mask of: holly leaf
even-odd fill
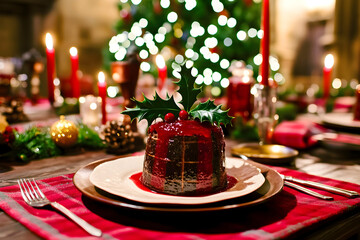
[[[183,67],[182,65],[180,73],[181,77],[179,81],[174,83],[176,84],[180,87],[178,91],[178,93],[180,93],[182,97],[182,99],[179,103],[183,104],[184,110],[185,110],[189,112],[192,106],[195,102],[197,99],[197,95],[201,92],[201,88],[194,88],[194,85],[196,78],[191,75],[191,69],[187,69],[184,65]]]
[[[225,111],[221,109],[221,105],[215,106],[214,101],[208,100],[208,101],[204,103],[200,103],[197,107],[190,111],[189,114],[194,118],[199,118],[201,122],[205,121],[209,121],[211,124],[215,123],[219,126],[222,122],[226,127],[227,124],[231,124],[231,120],[234,118],[228,115],[228,110]]]
[[[175,101],[173,96],[170,97],[167,95],[166,99],[162,99],[156,92],[153,100],[149,99],[144,96],[144,101],[139,101],[134,98],[132,99],[136,104],[135,108],[127,108],[121,113],[128,115],[132,120],[136,118],[140,121],[144,119],[147,120],[149,126],[157,117],[164,118],[167,113],[173,113],[176,117],[181,110],[178,106]]]

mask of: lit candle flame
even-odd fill
[[[78,51],[76,47],[71,47],[69,51],[71,56],[75,57],[78,53]]]
[[[156,58],[156,63],[159,69],[164,69],[166,66],[165,61],[162,55],[157,55]]]
[[[329,55],[326,55],[324,62],[324,66],[329,69],[333,67],[334,63],[334,58],[332,54],[327,54]]]
[[[105,75],[101,70],[98,74],[98,79],[99,83],[104,83],[105,81]]]
[[[53,39],[50,33],[46,33],[45,41],[46,47],[47,49],[52,50],[53,48]]]

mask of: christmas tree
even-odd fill
[[[116,24],[115,28],[117,35],[112,37],[106,50],[105,65],[109,68],[110,62],[125,60],[128,52],[136,48],[142,61],[141,70],[157,76],[157,67],[155,61],[157,55],[162,55],[166,62],[169,77],[179,77],[178,73],[181,65],[186,62],[186,67],[192,68],[192,75],[197,76],[196,84],[201,84],[216,86],[221,90],[225,89],[229,83],[228,77],[232,74],[227,70],[233,60],[243,60],[254,72],[254,76],[258,76],[258,67],[261,63],[261,55],[259,55],[260,40],[264,32],[260,31],[261,13],[261,0],[208,0],[204,1],[192,0],[120,0],[118,6],[121,18]]]

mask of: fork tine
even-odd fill
[[[27,190],[29,195],[30,196],[28,196],[30,200],[37,200],[37,199],[33,193],[33,192],[30,186],[32,184],[28,181],[30,180],[24,179],[23,180],[24,184],[25,182],[24,186],[25,190]]]
[[[32,191],[35,196],[36,200],[41,200],[41,198],[38,194],[35,188],[34,189],[34,185],[35,181],[33,177],[32,181],[29,179],[27,179],[28,182],[31,187]]]
[[[22,184],[23,189],[24,189],[25,194],[30,202],[32,199],[33,201],[33,197],[30,191],[29,190],[25,179],[20,179],[20,181]]]
[[[26,196],[28,195],[26,191],[24,191],[22,184],[21,179],[17,181],[20,189],[21,194],[25,202],[29,202],[29,198]]]
[[[34,178],[32,179],[34,184],[37,189],[37,191],[43,199],[47,199],[46,198],[42,191],[37,184]]]

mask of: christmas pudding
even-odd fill
[[[181,80],[175,83],[180,87],[178,91],[182,97],[180,103],[184,109],[181,109],[172,96],[162,100],[156,92],[153,100],[144,97],[144,101],[140,102],[135,99],[136,107],[127,109],[122,113],[129,115],[132,119],[137,118],[140,120],[145,119],[152,124],[148,129],[148,137],[147,141],[142,175],[141,180],[142,184],[154,191],[173,195],[204,195],[214,193],[225,189],[227,185],[227,176],[225,170],[225,145],[224,136],[220,124],[229,124],[232,118],[228,116],[227,111],[221,110],[221,105],[217,106],[210,100],[204,103],[199,103],[196,107],[192,108],[197,96],[202,91],[194,87],[195,78],[191,76],[190,70],[183,67],[180,72],[181,76]],[[164,120],[153,123],[153,121],[159,118]]]

